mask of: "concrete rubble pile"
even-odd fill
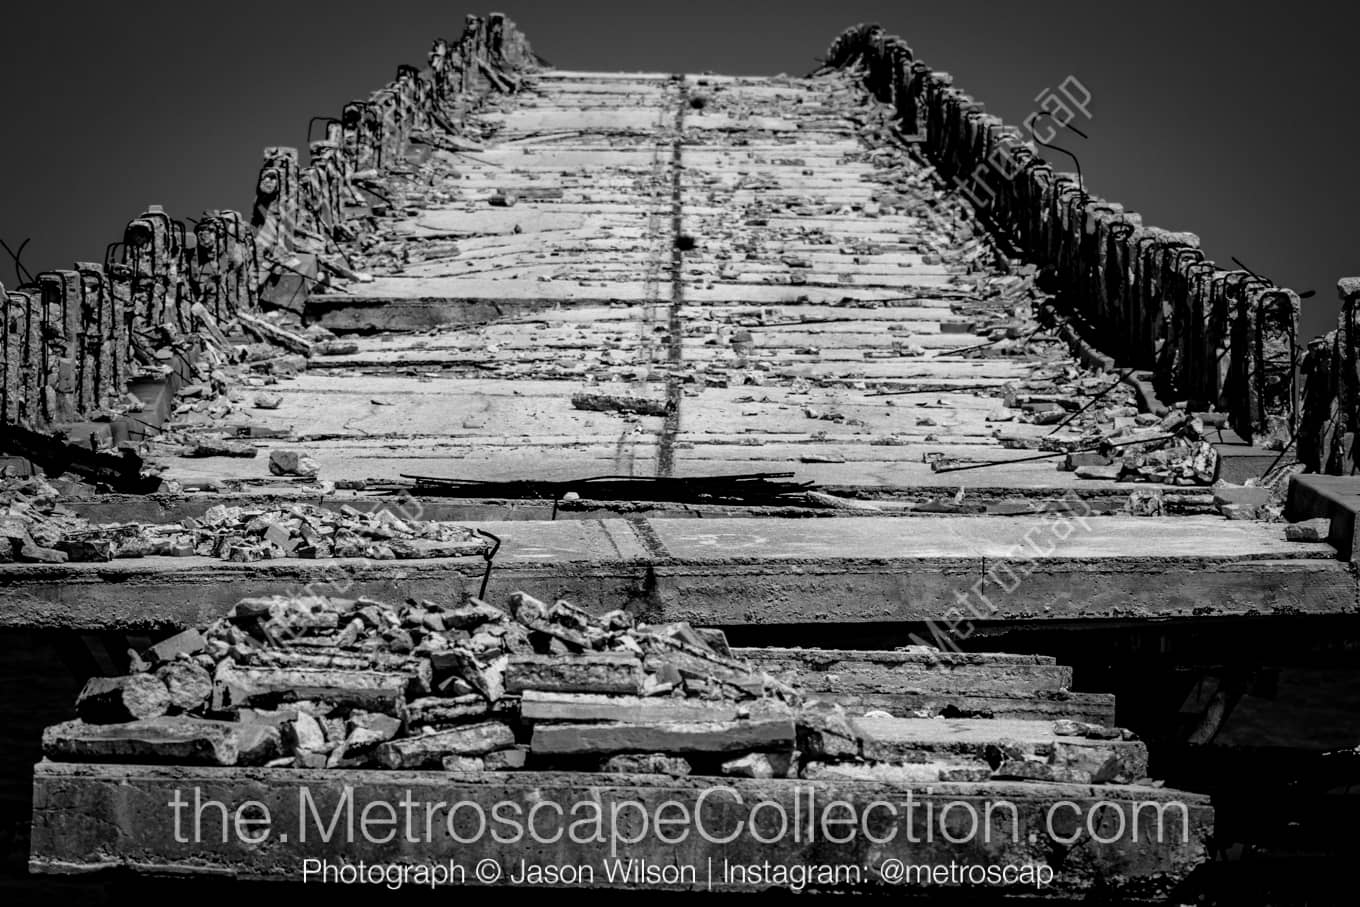
[[[377,560],[478,556],[490,551],[492,542],[468,528],[452,523],[404,519],[383,508],[366,514],[346,504],[335,510],[308,504],[295,504],[275,509],[253,509],[215,504],[199,517],[166,524],[92,524],[60,502],[60,491],[39,477],[0,487],[0,561],[51,563],[105,561],[152,556],[212,557],[235,562],[251,562],[277,558],[362,558]]]
[[[1095,783],[1147,783],[1147,749],[1128,732],[1088,721],[895,717],[878,708],[852,712],[824,694],[808,694],[795,685],[807,667],[785,673],[792,683],[760,667],[762,649],[732,651],[722,633],[679,622],[648,626],[619,610],[595,616],[562,600],[550,605],[517,591],[502,609],[476,599],[453,607],[415,600],[395,608],[365,598],[243,598],[225,619],[177,634],[132,657],[132,674],[90,679],[76,702],[78,718],[46,729],[43,753],[54,761],[319,768],[441,769],[452,772],[504,771],[522,768],[636,774],[819,778],[900,782],[1008,780]],[[1016,656],[998,669],[1014,678],[1036,667]],[[799,650],[771,650],[772,666],[799,663]],[[991,670],[984,655],[954,664],[960,672]],[[854,657],[821,652],[813,660],[842,657],[853,674]],[[926,653],[913,651],[895,657],[905,664]]]

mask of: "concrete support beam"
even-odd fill
[[[1357,611],[1355,579],[1329,546],[1284,542],[1282,526],[1216,519],[1088,517],[1061,527],[1050,517],[943,517],[929,521],[876,518],[843,520],[713,519],[531,521],[476,523],[504,539],[486,590],[492,600],[523,588],[544,599],[561,597],[602,610],[625,608],[650,621],[686,620],[699,625],[839,624],[931,621],[943,635],[976,621],[1092,621],[1251,616],[1263,614],[1353,614]],[[477,594],[486,565],[481,558],[395,561],[282,559],[243,565],[203,558],[148,557],[100,564],[0,564],[0,626],[114,630],[196,625],[221,615],[241,597],[293,591],[397,601],[409,597],[438,599]],[[1036,544],[1047,556],[1029,556]]]
[[[842,866],[841,876],[809,880],[808,887],[821,890],[884,889],[884,867],[955,863],[1048,869],[1046,894],[1079,896],[1099,888],[1138,898],[1167,897],[1207,855],[1213,820],[1207,797],[1159,788],[1041,783],[949,783],[913,786],[868,782],[721,779],[535,772],[464,775],[438,772],[316,771],[43,764],[36,767],[31,872],[64,875],[122,868],[137,873],[297,881],[327,860],[445,866],[447,883],[544,887],[555,883],[535,870],[550,865],[578,867],[576,876],[555,881],[569,887],[744,891],[795,887],[794,883],[740,867]],[[211,805],[195,827],[195,798],[223,804],[232,817],[250,800],[243,836]],[[603,834],[598,835],[569,834],[569,822],[598,810]],[[495,823],[494,815],[520,817],[521,841],[512,848],[492,837],[515,832]],[[692,874],[638,877],[627,875],[630,857],[632,870],[690,867]],[[530,807],[543,801],[559,804],[563,813],[539,809],[532,835],[524,821]],[[181,801],[179,839],[175,825],[176,791]],[[414,804],[408,828],[403,798]],[[329,841],[323,832],[339,817]],[[270,822],[253,824],[267,809]],[[553,816],[568,816],[558,829]]]

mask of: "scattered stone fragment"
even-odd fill
[[[446,755],[480,756],[495,750],[512,746],[516,741],[509,727],[501,722],[488,721],[389,742],[378,746],[377,757],[382,764],[391,769],[407,769],[422,768],[440,764]]]
[[[350,713],[348,721],[348,731],[345,741],[347,751],[363,751],[395,738],[401,730],[401,722],[398,718],[384,714],[357,710]]]
[[[209,702],[213,689],[213,678],[206,669],[192,660],[183,659],[167,663],[157,670],[155,675],[164,685],[169,692],[171,708],[181,712],[185,712],[201,708]]]
[[[1297,542],[1327,542],[1330,535],[1331,520],[1325,518],[1317,518],[1287,525],[1285,528],[1286,540]]]
[[[442,758],[441,765],[444,770],[450,772],[477,773],[485,771],[485,760],[475,756],[449,755]]]
[[[291,748],[296,756],[305,752],[320,753],[327,749],[327,738],[324,727],[314,715],[304,711],[296,712],[292,721],[283,726],[285,744]]]
[[[531,746],[535,753],[561,755],[603,754],[637,752],[702,753],[728,752],[758,749],[792,749],[795,735],[793,719],[785,717],[746,721],[655,724],[540,724],[535,726]]]
[[[313,348],[312,343],[300,334],[277,325],[262,317],[258,317],[244,312],[238,312],[235,317],[242,327],[263,341],[275,344],[303,356],[311,356]]]
[[[580,410],[624,413],[653,416],[665,416],[669,410],[666,400],[597,392],[579,392],[572,395],[571,401],[574,408]]]
[[[575,656],[516,655],[509,660],[505,679],[507,692],[515,693],[534,691],[570,693],[593,693],[638,695],[642,692],[643,680],[642,662],[635,654],[621,653],[591,653]]]
[[[957,765],[931,761],[918,763],[898,764],[845,762],[835,763],[812,762],[803,768],[802,777],[815,780],[869,781],[883,783],[916,785],[933,783],[939,781],[985,781],[991,777],[991,770],[986,764],[972,765]]]
[[[179,716],[162,716],[154,718],[115,724],[89,724],[77,719],[44,729],[42,744],[43,753],[47,758],[64,761],[233,766],[237,764],[241,750],[242,724]],[[252,748],[258,748],[258,731],[251,730]]]
[[[991,776],[998,780],[1014,780],[1089,784],[1094,780],[1089,771],[1067,766],[1060,766],[1034,760],[1020,759],[1013,759],[1002,762]]]
[[[1060,738],[1053,746],[1052,766],[1088,773],[1093,783],[1133,783],[1148,776],[1148,755],[1145,745],[1138,741],[1122,740],[1089,740],[1073,738]]]
[[[253,458],[259,453],[253,445],[205,438],[184,449],[181,455],[185,457],[194,458],[224,457]]]
[[[486,754],[482,760],[486,771],[509,771],[522,769],[526,766],[529,748],[523,745],[517,745],[510,748],[499,750]]]
[[[282,450],[275,450],[270,453],[269,468],[273,475],[286,476],[315,477],[319,471],[319,466],[313,459],[306,455],[296,451]]]
[[[612,756],[602,763],[601,772],[613,774],[661,774],[676,777],[685,777],[691,773],[690,763],[684,758],[663,753],[648,753],[646,754],[620,754]]]
[[[117,677],[95,677],[88,680],[77,699],[77,713],[83,721],[92,724],[110,724],[157,717],[166,713],[172,703],[171,693],[158,677],[143,673]]]
[[[150,663],[157,664],[172,661],[178,657],[196,655],[206,648],[206,641],[201,633],[196,629],[190,628],[174,635],[151,646],[145,654]]]
[[[430,725],[436,727],[486,715],[491,707],[487,699],[479,693],[472,693],[467,695],[449,698],[439,697],[429,697],[413,700],[407,704],[407,721],[413,725]]]
[[[1254,519],[1259,518],[1263,510],[1272,503],[1274,494],[1270,488],[1262,486],[1244,486],[1230,485],[1225,483],[1215,487],[1213,491],[1215,502],[1223,514],[1231,518]]]
[[[1060,719],[1054,722],[1053,730],[1056,735],[1061,736],[1083,737],[1090,739],[1124,739],[1127,734],[1123,730],[1098,724],[1065,719]]]
[[[798,713],[797,740],[798,749],[812,759],[828,759],[833,760],[860,757],[862,750],[862,734],[843,710],[809,707]]]
[[[763,779],[788,777],[792,762],[791,753],[752,753],[723,763],[721,767],[722,774],[730,776]]]
[[[607,721],[634,723],[702,721],[716,722],[733,721],[738,718],[739,708],[735,703],[669,698],[650,698],[629,696],[547,692],[527,689],[521,697],[521,715],[525,720],[556,722],[584,722]]]
[[[224,711],[245,706],[304,700],[322,700],[395,715],[403,709],[410,680],[408,675],[392,672],[298,668],[239,667],[227,659],[219,664],[214,679],[213,710]]]

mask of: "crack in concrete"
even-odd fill
[[[683,75],[677,75],[678,99],[675,116],[675,135],[672,146],[672,220],[671,265],[671,300],[668,316],[668,354],[666,392],[666,416],[658,439],[657,474],[660,478],[674,475],[674,443],[680,431],[683,376],[683,329],[681,313],[684,302],[683,272],[684,254],[680,241],[683,227],[682,173],[683,169],[682,152],[685,111],[689,101],[689,92]]]

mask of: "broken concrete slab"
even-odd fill
[[[528,691],[633,695],[641,695],[643,688],[642,662],[638,657],[624,653],[589,653],[584,655],[574,656],[518,655],[511,657],[506,670],[506,688],[508,692],[521,693]]]
[[[163,681],[155,675],[141,673],[118,677],[94,677],[87,682],[76,700],[77,712],[84,721],[93,724],[118,724],[129,721],[154,718],[164,714],[172,704],[172,694]]]
[[[715,722],[736,721],[740,710],[736,703],[660,697],[654,698],[575,693],[559,693],[525,689],[521,695],[520,714],[525,720],[551,722],[617,722],[638,724],[700,721]]]
[[[236,765],[243,748],[243,737],[260,733],[259,726],[249,727],[240,723],[175,716],[161,716],[155,718],[115,724],[90,724],[77,720],[51,726],[43,732],[43,754],[49,758],[70,762],[130,762],[183,765]]]
[[[680,754],[789,749],[793,747],[795,736],[792,717],[723,722],[678,722],[666,724],[551,724],[541,723],[535,726],[531,743],[532,752],[543,755],[572,755],[663,752]]]
[[[624,801],[638,803],[649,816],[663,803],[676,800],[725,831],[734,827],[712,810],[711,779],[545,772],[450,777],[439,771],[406,774],[397,784],[384,772],[341,771],[322,784],[314,771],[281,769],[201,769],[45,764],[35,772],[35,815],[30,871],[43,874],[122,868],[135,873],[158,872],[171,865],[180,873],[220,875],[225,867],[239,879],[295,879],[301,860],[335,858],[335,845],[316,834],[278,836],[308,823],[309,810],[328,818],[350,798],[355,805],[398,799],[408,788],[417,802],[475,802],[489,813],[495,802],[554,802],[570,817],[577,803],[595,802],[604,817]],[[795,798],[818,817],[830,802],[845,801],[860,816],[877,800],[900,804],[894,825],[871,825],[877,838],[905,822],[926,822],[938,831],[943,807],[957,801],[952,812],[992,815],[1001,824],[986,845],[978,838],[955,843],[962,833],[897,835],[877,849],[855,889],[878,886],[877,866],[889,858],[911,863],[960,861],[1048,864],[1042,854],[1060,841],[1080,842],[1084,859],[1056,870],[1048,893],[1079,897],[1095,888],[1145,897],[1165,895],[1207,858],[1213,823],[1207,797],[1159,788],[1001,782],[906,785],[883,782],[728,778],[723,810],[736,810],[732,820],[754,820],[766,845],[741,835],[734,843],[714,844],[693,833],[677,845],[650,838],[629,846],[628,855],[667,864],[702,866],[708,862],[863,865],[863,842],[843,844],[776,834],[763,815],[752,811],[753,805],[771,800],[792,816]],[[189,846],[175,843],[171,801],[174,790],[197,788],[204,799],[233,804],[259,799],[271,815],[269,849],[213,834]],[[521,856],[486,836],[464,844],[435,833],[427,850],[428,861],[493,860],[509,879]],[[612,858],[607,836],[603,842],[552,846],[540,858],[578,864]],[[1109,816],[1119,812],[1126,833],[1105,844],[1084,831],[1087,815]],[[381,863],[391,846],[359,839],[344,846],[345,859]],[[729,875],[716,886],[724,890],[763,890],[769,884]],[[707,888],[706,883],[679,878],[646,886],[681,890]],[[634,880],[609,881],[599,869],[594,879],[574,885],[641,887]],[[303,786],[310,790],[311,805],[299,795]],[[90,815],[108,816],[108,822],[89,822]],[[1070,804],[1049,815],[1056,803]],[[915,805],[906,819],[906,801]]]
[[[220,711],[239,707],[305,700],[322,700],[388,714],[399,714],[405,705],[407,690],[411,683],[410,675],[393,672],[307,668],[242,667],[225,660],[220,664],[214,677],[213,708]]]
[[[504,722],[488,721],[448,729],[385,743],[378,747],[377,757],[382,764],[392,769],[413,769],[438,765],[447,756],[482,756],[493,751],[513,746],[515,742],[514,734]]]

